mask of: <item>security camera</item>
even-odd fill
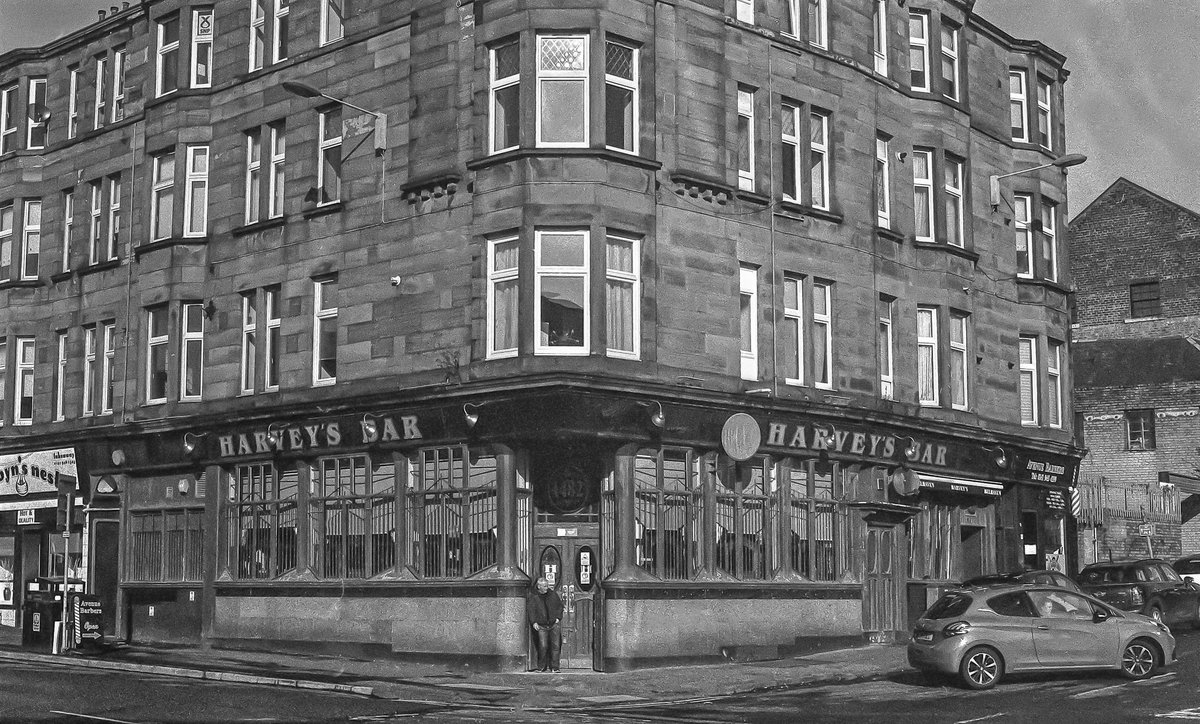
[[[395,287],[399,287],[403,280],[401,276],[392,276],[390,279],[391,286]]]
[[[908,153],[906,152],[899,152],[897,155],[898,160],[901,164],[905,163]]]

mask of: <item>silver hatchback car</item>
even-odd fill
[[[1175,639],[1166,625],[1139,614],[1120,611],[1088,595],[1045,585],[1001,585],[949,591],[933,604],[917,622],[907,649],[909,665],[926,672],[957,676],[966,688],[989,689],[1006,674],[1015,672],[1112,669],[1133,680],[1149,677],[1158,667],[1176,662]]]

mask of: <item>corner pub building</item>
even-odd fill
[[[46,46],[0,54],[0,362],[4,467],[34,455],[68,458],[79,481],[78,555],[59,553],[47,496],[0,483],[0,576],[10,583],[2,627],[19,627],[28,582],[65,564],[107,603],[107,634],[134,641],[372,653],[520,670],[529,662],[522,598],[537,574],[551,579],[566,603],[564,666],[608,670],[795,652],[838,642],[903,640],[913,618],[946,586],[974,574],[1027,566],[1073,567],[1070,491],[1081,452],[1070,431],[1064,171],[1048,164],[1063,154],[1064,57],[1038,42],[1015,39],[974,13],[972,1],[472,0],[154,0],[129,4]]]

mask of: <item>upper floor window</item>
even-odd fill
[[[314,298],[313,341],[313,385],[332,384],[336,382],[337,374],[338,302],[338,282],[335,277],[313,280]]]
[[[1135,409],[1125,411],[1125,418],[1128,436],[1128,449],[1132,451],[1144,451],[1156,449],[1155,413],[1153,409]]]
[[[38,279],[39,268],[42,216],[42,200],[24,200],[24,217],[20,272],[20,278],[26,280]]]
[[[0,280],[8,279],[11,271],[11,262],[13,251],[14,213],[14,202],[9,202],[0,203]]]
[[[185,215],[184,236],[204,236],[207,232],[208,173],[209,147],[202,145],[186,147],[186,172]]]
[[[759,379],[758,357],[758,268],[743,266],[739,269],[740,343],[740,375],[743,380],[755,380]]]
[[[79,134],[79,94],[81,90],[81,70],[77,65],[69,67],[68,103],[67,124],[67,139],[73,139]]]
[[[53,420],[57,422],[65,420],[66,416],[66,398],[65,394],[67,362],[67,347],[68,337],[66,331],[57,331],[56,336],[56,361],[54,387],[54,405]]]
[[[939,345],[937,325],[937,309],[933,307],[917,307],[918,398],[921,405],[934,406],[939,405]]]
[[[101,414],[111,414],[113,410],[116,382],[116,325],[114,320],[103,323],[101,335],[103,354],[100,396],[101,404]]]
[[[1052,93],[1052,82],[1039,76],[1037,86],[1037,118],[1039,141],[1040,145],[1047,149],[1053,149],[1052,132],[1052,117],[1051,113]]]
[[[261,69],[264,65],[267,38],[266,27],[266,6],[267,0],[249,0],[251,12],[250,32],[248,49],[249,55],[248,70],[253,71]]]
[[[606,147],[638,154],[639,130],[638,65],[638,50],[625,44],[609,41],[605,45],[605,127]]]
[[[100,263],[103,259],[102,251],[103,247],[102,225],[103,213],[103,188],[101,180],[97,179],[89,182],[89,208],[88,263],[92,265]]]
[[[930,17],[927,12],[911,11],[909,17],[909,38],[910,48],[909,52],[910,88],[915,91],[930,92],[930,46],[929,41]]]
[[[518,351],[518,332],[519,310],[518,302],[519,272],[519,240],[515,236],[490,240],[488,244],[487,267],[488,304],[487,311],[487,356],[491,358],[515,356]]]
[[[29,80],[27,106],[27,128],[26,149],[40,149],[45,147],[47,139],[47,128],[48,112],[46,106],[47,80],[43,78],[34,78]]]
[[[35,382],[36,340],[32,337],[17,337],[16,342],[16,369],[14,398],[13,421],[15,425],[31,425],[33,421]]]
[[[267,287],[260,290],[250,290],[242,293],[241,322],[240,387],[241,394],[251,394],[260,388],[264,391],[276,391],[279,385],[280,320],[280,287]],[[261,380],[258,374],[258,369],[262,369]],[[265,315],[258,313],[265,308]]]
[[[1020,336],[1019,341],[1019,376],[1020,410],[1021,424],[1026,425],[1038,425],[1040,420],[1039,411],[1037,348],[1037,338],[1032,336]]]
[[[494,153],[516,148],[519,144],[519,114],[520,93],[519,42],[514,40],[495,47],[490,50],[490,70],[489,113],[491,120],[489,127],[489,151]]]
[[[800,105],[784,102],[781,106],[781,192],[784,199],[822,209],[828,209],[830,205],[829,192],[829,117],[827,113],[811,108],[807,111]],[[803,137],[808,139],[807,143],[800,142]]]
[[[880,377],[880,398],[891,400],[895,399],[895,343],[893,321],[895,303],[894,299],[886,295],[881,294],[878,303],[878,326],[877,343],[879,360],[878,364]]]
[[[638,359],[640,350],[640,240],[611,234],[606,239],[606,290],[607,352],[609,356]]]
[[[1156,280],[1144,281],[1129,284],[1130,312],[1131,318],[1157,317],[1161,315],[1161,301],[1160,282]],[[0,219],[0,231],[2,231],[2,219]]]
[[[125,116],[125,90],[126,52],[124,48],[118,48],[113,51],[112,69],[113,73],[112,84],[112,103],[111,116],[113,123],[123,120]]]
[[[18,86],[14,85],[0,90],[0,154],[6,153],[15,150],[17,146],[17,115],[19,111],[17,106],[18,98]]]
[[[784,318],[780,328],[781,362],[786,383],[801,385],[805,383],[805,335],[806,322],[804,316],[804,278],[789,275],[784,277]]]
[[[737,157],[738,187],[743,190],[753,191],[755,187],[754,122],[754,101],[755,95],[754,90],[740,85],[737,91]]]
[[[829,282],[814,281],[812,287],[812,302],[813,382],[816,387],[829,389],[833,387],[832,370],[833,365],[832,322],[832,286]]]
[[[284,122],[280,121],[269,125],[270,156],[269,165],[268,214],[270,218],[278,218],[284,214],[285,184],[286,140]]]
[[[782,32],[786,35],[794,38],[799,37],[801,25],[800,18],[800,3],[806,0],[787,0],[783,22]]]
[[[245,394],[254,393],[256,382],[256,364],[258,345],[258,305],[256,291],[249,291],[241,294],[241,343],[240,366],[240,393]]]
[[[274,0],[273,15],[273,21],[272,63],[277,63],[288,58],[289,26],[290,0]]]
[[[805,0],[807,7],[808,40],[810,44],[824,49],[828,48],[828,13],[827,0]]]
[[[180,38],[180,24],[179,15],[175,14],[157,22],[156,95],[161,96],[176,91],[179,87],[178,73]]]
[[[152,241],[171,238],[173,226],[174,177],[175,159],[173,150],[155,155],[152,161],[151,215]]]
[[[1011,139],[1018,142],[1027,142],[1029,139],[1027,123],[1028,115],[1028,98],[1027,73],[1023,70],[1010,70],[1009,75],[1010,114]]]
[[[588,72],[588,36],[539,36],[537,40],[537,145],[547,147],[586,146],[589,113]]]
[[[320,190],[319,204],[337,203],[341,198],[342,148],[342,108],[338,106],[319,112],[319,149],[317,186]]]
[[[344,24],[345,0],[321,0],[320,4],[321,10],[321,21],[320,44],[324,45],[342,39],[344,35]]]
[[[964,166],[963,162],[947,155],[944,162],[944,186],[945,202],[946,240],[948,244],[959,247],[965,247],[964,228]]]
[[[182,305],[180,360],[180,400],[198,400],[202,398],[204,358],[204,325],[205,315],[203,305],[199,302],[189,302]]]
[[[754,0],[735,0],[735,9],[736,19],[742,22],[753,24],[754,20]]]
[[[963,313],[951,312],[950,317],[949,342],[948,346],[949,356],[951,405],[954,409],[967,410],[968,406],[969,369],[967,352],[968,338],[969,316]]]
[[[190,81],[192,88],[207,88],[212,86],[213,60],[213,34],[214,28],[213,7],[194,10],[192,17],[191,64]]]
[[[68,272],[72,270],[71,259],[71,245],[74,223],[74,205],[75,194],[73,190],[66,190],[61,195],[62,207],[62,219],[61,258],[61,272]]]
[[[1047,422],[1052,427],[1062,427],[1063,403],[1062,376],[1063,344],[1052,340],[1048,340],[1047,349]]]
[[[825,281],[790,275],[784,277],[783,302],[783,320],[779,334],[781,358],[779,363],[786,383],[796,385],[810,384],[819,388],[832,389],[833,346],[832,341],[832,283]]]
[[[102,127],[107,119],[108,97],[107,93],[108,69],[108,57],[102,54],[96,57],[95,69],[96,73],[95,80],[94,110],[93,117],[93,128],[98,129]]]
[[[0,336],[0,427],[4,424],[6,409],[6,393],[8,378],[8,346],[6,338]]]
[[[876,73],[886,76],[888,72],[888,32],[887,9],[888,0],[873,0],[873,46],[874,68]]]
[[[169,334],[168,317],[168,308],[166,304],[148,308],[146,312],[147,325],[146,330],[146,403],[164,403],[167,398]]]
[[[874,185],[877,220],[877,225],[882,228],[891,228],[890,197],[891,181],[890,177],[889,138],[881,134],[876,136],[875,149]]]
[[[250,224],[260,219],[260,208],[262,188],[261,179],[262,147],[260,130],[256,128],[246,133],[246,166],[244,212],[244,223]]]
[[[264,390],[269,391],[279,390],[280,380],[280,357],[282,349],[281,328],[281,290],[279,286],[265,288],[264,292],[266,315],[265,325],[264,378]]]
[[[933,150],[914,148],[912,155],[912,159],[914,194],[914,228],[916,240],[930,242],[934,241],[934,227]]]
[[[830,173],[829,134],[830,116],[824,112],[812,111],[809,115],[809,130],[810,134],[809,155],[810,202],[813,207],[828,210],[830,206],[830,194],[829,183]]]
[[[1042,261],[1046,278],[1051,281],[1057,281],[1057,205],[1043,198],[1041,206],[1042,256]]]
[[[1032,197],[1027,194],[1014,194],[1013,199],[1014,214],[1013,221],[1017,261],[1017,277],[1022,278],[1030,278],[1034,276],[1031,232],[1031,219]]]
[[[589,234],[586,230],[568,231],[536,230],[535,235],[535,327],[538,331],[535,354],[587,354],[590,347]]]
[[[120,174],[115,174],[107,178],[108,212],[108,230],[106,254],[106,260],[118,259],[121,227],[121,202],[122,186]]]
[[[95,412],[95,398],[97,359],[97,330],[94,324],[84,328],[83,390],[81,411],[83,416],[92,416]]]
[[[960,100],[959,86],[960,78],[959,29],[943,20],[941,27],[941,64],[942,94],[952,100]]]

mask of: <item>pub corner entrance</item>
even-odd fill
[[[534,530],[534,552],[538,575],[546,578],[563,601],[561,668],[580,669],[596,669],[598,618],[600,608],[599,565],[599,521],[582,520],[592,515],[583,512],[565,516],[538,512]]]

